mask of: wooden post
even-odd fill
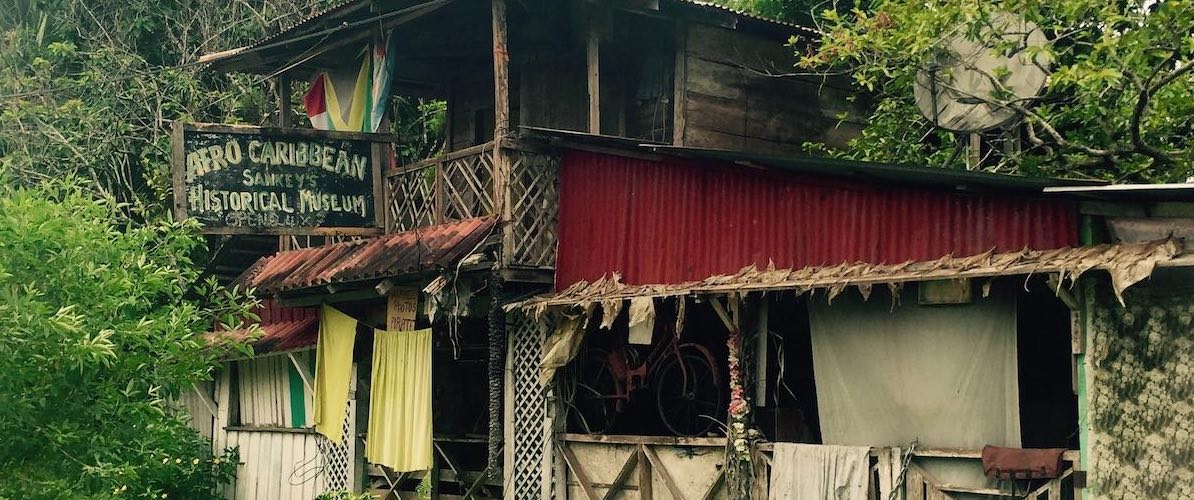
[[[506,0],[491,0],[492,13],[493,70],[495,98],[495,115],[493,163],[494,167],[493,193],[494,209],[502,228],[502,244],[499,251],[499,264],[505,267],[511,260],[513,234],[510,225],[506,223],[511,220],[510,208],[507,203],[508,196],[509,164],[508,150],[503,145],[510,130],[509,105],[509,58],[507,36]]]
[[[587,34],[586,49],[587,60],[588,102],[589,106],[588,117],[588,132],[595,134],[601,133],[600,96],[600,36],[597,30],[595,16],[591,16]]]
[[[755,400],[753,404],[757,407],[766,406],[768,355],[768,335],[769,327],[768,323],[769,305],[768,297],[764,294],[760,298],[756,323],[755,370]]]
[[[651,462],[646,457],[645,453],[640,449],[635,451],[639,456],[638,486],[639,490],[639,496],[641,500],[653,500],[653,474]]]
[[[495,129],[494,138],[497,143],[509,133],[509,76],[508,72],[509,58],[507,40],[506,0],[492,0],[492,32],[495,103]]]
[[[679,21],[675,23],[675,59],[673,71],[674,94],[673,101],[673,125],[672,144],[677,145],[685,145],[686,112],[686,104],[687,70],[686,66],[687,56],[686,47],[687,43],[687,23]]]
[[[289,75],[284,74],[279,77],[278,83],[279,93],[279,105],[278,109],[279,115],[277,122],[279,127],[288,128],[293,127],[292,116],[292,92],[291,79]]]

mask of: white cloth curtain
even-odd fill
[[[768,499],[773,500],[866,500],[868,491],[869,447],[775,443],[774,447]]]
[[[990,297],[976,298],[974,304],[918,306],[916,294],[905,291],[896,306],[885,293],[875,293],[867,302],[851,290],[828,303],[823,296],[814,298],[809,308],[817,402],[824,444],[906,447],[916,438],[920,447],[981,449],[986,444],[1020,447],[1015,296],[994,290]],[[931,467],[941,481],[982,482],[981,469],[964,473],[947,467]]]

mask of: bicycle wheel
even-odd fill
[[[679,355],[673,354],[664,359],[654,379],[658,412],[663,423],[670,431],[679,436],[700,436],[710,432],[722,419],[726,406],[717,374],[717,368],[703,352],[693,347],[681,346]]]
[[[595,348],[586,350],[582,359],[578,360],[574,392],[572,396],[570,418],[574,427],[590,434],[601,434],[607,432],[612,427],[617,414],[617,383],[608,363],[608,351]]]

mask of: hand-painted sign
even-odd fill
[[[371,134],[216,125],[176,125],[174,136],[174,172],[175,212],[179,219],[189,217],[202,223],[207,233],[251,233],[284,234],[318,233],[363,234],[377,232],[382,225],[382,186],[379,147],[389,147]]]

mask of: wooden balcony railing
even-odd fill
[[[553,152],[507,139],[499,145],[490,142],[399,167],[386,175],[387,201],[386,232],[399,232],[436,224],[476,217],[499,214],[502,223],[503,267],[552,268],[555,263],[558,163],[558,156]]]
[[[495,214],[495,146],[493,142],[483,144],[400,167],[387,175],[387,188],[388,192],[386,232],[398,232],[451,221]]]

